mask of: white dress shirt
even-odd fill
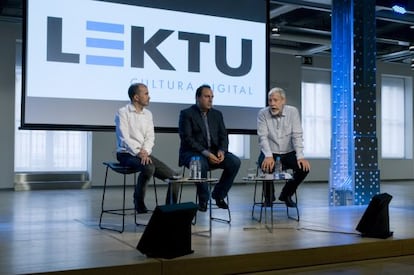
[[[117,144],[117,152],[127,152],[135,156],[143,149],[147,151],[149,155],[152,153],[152,149],[154,145],[155,136],[154,131],[154,127],[152,113],[148,110],[144,108],[142,111],[137,111],[133,104],[130,103],[119,109],[115,117]]]
[[[266,157],[272,157],[273,153],[280,154],[284,154],[295,151],[296,153],[297,159],[304,159],[303,148],[304,150],[303,141],[303,131],[301,125],[300,117],[297,108],[288,105],[284,105],[281,115],[272,115],[269,107],[265,107],[259,111],[257,119],[257,132],[259,140],[260,149]]]

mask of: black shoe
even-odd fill
[[[290,196],[284,196],[280,195],[279,198],[280,201],[284,201],[287,207],[297,207],[297,204],[294,202],[292,200]]]
[[[273,204],[274,203],[267,200],[265,200],[264,204],[263,202],[263,207],[272,207]]]
[[[148,209],[146,208],[136,208],[137,213],[140,214],[148,213]]]
[[[224,200],[225,199],[215,199],[216,203],[216,205],[220,208],[224,209],[228,209],[228,205],[227,204]]]
[[[274,195],[273,196],[269,197],[271,196],[266,196],[264,197],[266,205],[267,203],[269,207],[272,203],[272,202],[276,201],[276,199]]]
[[[202,212],[206,212],[207,210],[207,202],[200,202],[198,206],[198,210]]]
[[[141,214],[148,213],[148,210],[146,206],[143,202],[135,202],[135,209],[138,214]]]

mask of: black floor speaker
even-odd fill
[[[374,196],[368,206],[357,226],[356,230],[360,232],[362,237],[382,238],[384,239],[389,237],[393,235],[393,232],[390,232],[389,223],[389,212],[388,207],[391,200],[392,196],[386,193],[382,193]]]
[[[169,259],[193,253],[191,246],[191,223],[197,211],[197,205],[191,202],[183,203],[168,205],[157,206],[154,211],[137,245],[138,250],[149,257]]]

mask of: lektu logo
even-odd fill
[[[208,34],[169,30],[165,29],[159,29],[152,34],[149,39],[145,40],[145,28],[140,26],[130,26],[131,39],[130,58],[131,62],[130,67],[135,68],[145,68],[144,59],[145,54],[155,63],[160,70],[172,71],[176,70],[173,64],[164,56],[159,47],[163,43],[168,39],[174,39],[172,34],[177,33],[178,40],[187,41],[187,56],[188,72],[201,72],[201,67],[203,43],[210,47],[214,47],[216,68],[222,73],[229,76],[237,77],[247,75],[250,71],[252,67],[252,40],[248,39],[241,39],[241,54],[239,66],[229,66],[227,58],[227,36],[213,35],[214,44],[210,42],[212,35]],[[120,54],[115,56],[87,54],[85,57],[86,64],[93,65],[125,67],[123,55],[126,53],[125,42],[118,39],[114,39],[91,37],[85,37],[85,45],[88,50],[101,49],[109,49]],[[62,28],[63,22],[62,18],[56,17],[47,17],[47,61],[52,62],[80,63],[80,53],[75,53],[63,52],[63,45]],[[117,24],[104,22],[86,21],[86,30],[91,31],[100,32],[108,34],[125,34],[125,26],[122,24]],[[176,47],[182,47],[182,43],[177,43]]]

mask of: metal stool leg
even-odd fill
[[[223,222],[226,223],[230,224],[231,222],[231,215],[230,206],[229,207],[227,210],[227,214],[228,218],[226,219],[222,218],[214,217],[212,211],[215,205],[213,205],[211,195],[210,196],[208,204],[210,209],[209,210],[209,219],[213,221]],[[197,215],[195,215],[194,220],[193,218],[192,224],[195,225],[197,221]],[[210,195],[211,193],[212,186],[211,185],[212,183],[210,181],[209,186],[209,191]],[[228,195],[225,197],[227,204],[230,205]],[[197,205],[198,203],[198,197],[196,193],[196,197],[195,199]]]
[[[128,174],[134,174],[134,188],[136,184],[136,175],[137,171],[129,167],[125,167],[121,166],[117,163],[104,162],[104,165],[106,165],[106,169],[105,176],[103,191],[101,206],[101,211],[99,223],[99,228],[115,231],[121,233],[125,230],[125,216],[128,215],[130,211],[133,212],[134,217],[134,221],[136,225],[142,225],[137,223],[137,214],[134,208],[126,208],[126,178]],[[115,172],[123,175],[122,208],[114,209],[105,209],[105,201],[109,169],[110,168]],[[113,227],[107,227],[102,225],[103,215],[105,214],[122,215],[122,223],[121,230]]]
[[[106,190],[107,182],[108,171],[109,167],[107,165],[106,170],[104,183],[102,199],[101,204],[101,210],[99,224],[100,229],[105,229],[102,226],[102,219],[104,212],[104,203]]]
[[[223,218],[215,217],[211,215],[210,214],[210,219],[215,221],[222,222],[230,224],[231,222],[231,215],[229,199],[228,194],[225,199],[226,199],[226,202],[229,207],[225,210],[227,210],[227,214],[228,218],[227,219]],[[210,200],[211,202],[211,197]]]
[[[123,178],[123,200],[122,217],[122,231],[120,232],[123,232],[125,227],[125,204],[126,188],[126,176],[124,173]]]
[[[266,195],[269,196],[273,196],[274,188],[273,186],[274,182],[272,181],[263,181],[262,190],[262,203],[260,217],[260,221],[262,217],[262,213],[263,207],[265,210],[265,214],[264,212],[265,218],[265,225],[267,229],[271,232],[273,231],[274,220],[273,213],[274,215],[273,207],[275,203],[272,201],[272,197],[270,197],[270,201],[268,201],[269,205],[266,205]],[[270,227],[268,226],[267,217],[267,208],[270,207]],[[265,194],[265,190],[267,190],[267,194]]]
[[[209,228],[207,232],[209,234],[206,236],[211,237],[212,235],[212,222],[214,221],[223,222],[229,224],[231,223],[231,217],[230,206],[227,210],[228,215],[228,219],[221,218],[215,217],[213,215],[213,205],[212,201],[213,199],[211,195],[212,188],[213,182],[211,181],[209,181],[208,186],[209,194],[210,194],[208,203],[209,211]],[[227,204],[229,205],[229,203],[228,194],[226,197]],[[211,175],[210,173],[210,177],[211,179]]]
[[[265,224],[267,221],[267,209],[265,205],[265,195],[266,185],[271,184],[267,181],[262,181],[262,190],[261,194],[260,211],[260,215],[259,222],[261,222],[263,214],[263,207],[265,210]]]
[[[106,191],[107,183],[108,172],[109,166],[107,166],[105,176],[103,193],[101,205],[101,212],[99,224],[100,229],[105,229],[115,231],[120,233],[124,233],[123,232],[125,228],[125,220],[126,210],[125,206],[126,186],[126,174],[123,174],[123,196],[122,209],[117,209],[105,210],[104,207],[104,203]],[[106,227],[102,225],[102,221],[103,215],[104,213],[121,215],[122,217],[122,225],[121,230],[115,229],[117,228]],[[119,210],[122,210],[121,214],[118,213]]]
[[[158,203],[158,199],[157,190],[155,177],[153,177],[153,184],[155,196],[156,206],[160,205]]]
[[[297,193],[295,190],[294,197],[295,197],[294,201],[296,204],[296,206],[294,207],[296,210],[296,217],[291,215],[290,216],[289,207],[286,207],[286,211],[288,218],[295,220],[299,222],[300,218],[299,214],[298,203]]]
[[[269,206],[263,206],[265,209],[265,225],[269,232],[273,232],[274,220],[274,203],[272,202],[270,202],[270,226],[268,226],[267,219],[267,207]]]
[[[265,182],[261,181],[255,180],[254,189],[254,193],[252,209],[252,214],[251,212],[252,219],[257,220],[255,221],[261,222],[262,218],[263,207],[264,197],[264,186]],[[263,183],[262,184],[262,190],[260,194],[260,198],[261,199],[257,200],[258,190],[257,192],[259,182]],[[255,208],[258,207],[260,208],[260,213],[258,218],[255,217]]]
[[[275,205],[286,205],[282,202],[273,202],[274,197],[269,197],[270,201],[267,201],[268,205],[266,203],[266,195],[272,196],[274,192],[274,183],[280,181],[280,180],[255,180],[253,204],[252,209],[252,214],[251,212],[252,219],[262,222],[263,210],[264,207],[265,223],[266,227],[267,227],[271,233],[274,225],[274,209]],[[291,214],[289,207],[286,206],[286,213],[288,218],[295,220],[299,222],[300,218],[298,204],[298,198],[296,190],[294,196],[294,201],[296,204],[295,208],[296,212],[296,216]],[[260,201],[257,201],[257,197],[258,193],[257,189],[258,183],[261,181],[262,183],[262,188],[261,197]],[[256,218],[255,213],[255,207],[260,207],[260,213],[258,218]],[[270,226],[268,226],[268,217],[267,208],[270,207]],[[265,194],[265,189],[270,192]]]
[[[217,221],[226,223],[230,224],[231,222],[231,215],[230,206],[227,210],[228,219],[221,218],[215,217],[213,215],[213,206],[211,192],[212,194],[212,187],[213,183],[212,181],[208,181],[208,188],[209,198],[208,202],[209,212],[209,229],[208,231],[210,238],[212,234],[212,221]],[[183,185],[181,185],[181,187],[179,196],[179,200],[181,203]],[[192,221],[192,225],[195,225],[197,221],[197,213]],[[186,167],[184,165],[183,167],[182,174],[183,178],[185,175],[185,171]],[[198,204],[198,195],[196,191],[195,200],[196,204]],[[226,199],[227,205],[229,205],[229,198],[227,194]],[[209,178],[211,178],[211,169],[209,172]],[[197,184],[199,183],[194,183]]]
[[[253,202],[251,214],[252,219],[255,219],[254,215],[255,205],[256,207],[256,202],[257,186],[257,181],[255,181],[254,190]]]

